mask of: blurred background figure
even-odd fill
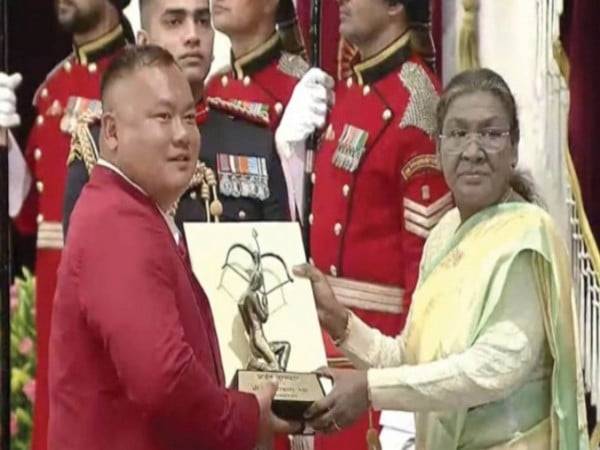
[[[61,28],[73,36],[73,52],[53,68],[35,94],[33,100],[37,115],[27,141],[25,155],[35,183],[15,220],[16,227],[23,234],[36,234],[36,309],[37,355],[36,394],[32,447],[36,450],[45,450],[48,415],[47,367],[48,363],[48,344],[53,299],[56,282],[56,272],[62,251],[62,204],[66,173],[66,165],[72,132],[80,114],[99,108],[100,83],[101,75],[112,59],[133,37],[132,31],[121,10],[129,0],[56,0],[54,4],[56,17]]]

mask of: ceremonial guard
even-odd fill
[[[229,37],[231,42],[231,66],[213,77],[209,82],[207,88],[207,101],[210,107],[242,120],[249,121],[267,129],[274,133],[279,125],[287,105],[294,93],[301,98],[307,91],[303,85],[299,91],[295,90],[299,81],[308,70],[308,65],[302,56],[304,52],[297,23],[296,13],[292,0],[280,0],[276,3],[263,0],[215,0],[213,4],[213,16],[215,28]],[[288,216],[294,220],[298,217],[298,192],[294,180],[302,169],[297,162],[289,158],[289,154],[276,147],[284,174],[288,198]]]
[[[36,395],[32,449],[45,450],[48,418],[48,386],[47,381],[48,347],[52,307],[56,281],[56,274],[63,246],[62,229],[62,207],[66,175],[66,163],[69,152],[71,137],[81,111],[99,109],[100,81],[101,75],[112,60],[133,36],[129,25],[121,11],[129,0],[107,0],[99,2],[82,1],[75,4],[57,2],[57,14],[60,25],[66,30],[73,33],[74,48],[72,53],[52,70],[35,94],[33,102],[38,114],[28,139],[26,157],[34,179],[34,186],[14,222],[22,234],[37,234],[36,273],[36,322],[37,340]]]
[[[200,160],[189,188],[172,210],[178,226],[187,221],[281,221],[290,219],[286,186],[280,162],[270,129],[256,123],[252,113],[242,109],[234,116],[208,106],[204,98],[203,84],[212,58],[212,46],[214,31],[210,25],[210,13],[208,0],[190,0],[176,12],[168,0],[154,0],[141,3],[142,22],[141,43],[150,43],[162,46],[173,54],[185,73],[197,101],[196,120],[202,137]],[[74,136],[69,160],[68,179],[64,205],[65,234],[71,212],[80,193],[99,157],[99,140],[101,111],[89,111],[81,117]],[[161,18],[175,13],[180,15],[177,27],[165,27]],[[190,54],[201,55],[202,64],[188,64]]]
[[[312,213],[309,217],[311,261],[329,276],[337,298],[368,324],[391,336],[397,335],[403,327],[417,280],[423,244],[431,229],[452,205],[452,200],[438,166],[433,137],[436,128],[435,114],[439,85],[430,69],[411,44],[409,21],[403,1],[373,0],[340,1],[342,36],[360,48],[362,59],[352,66],[352,75],[336,85],[335,102],[317,152],[312,180],[313,186]],[[374,449],[378,415],[372,413],[347,430],[328,437],[316,436],[316,448],[364,449],[367,427],[371,428],[369,447]],[[326,348],[331,366],[345,367],[350,363],[327,337]]]
[[[212,77],[207,86],[208,103],[212,107],[223,111],[234,116],[243,115],[243,120],[250,118],[253,122],[270,129],[274,131],[298,81],[308,69],[308,65],[302,56],[291,51],[302,53],[302,48],[296,26],[295,11],[291,0],[279,0],[276,8],[268,9],[264,0],[215,0],[213,7],[213,16],[215,28],[228,36],[232,43],[231,66]]]

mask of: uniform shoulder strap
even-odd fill
[[[435,135],[436,125],[436,109],[439,98],[438,92],[424,67],[416,63],[410,61],[403,64],[399,76],[401,82],[409,94],[409,100],[399,125],[401,129],[412,126],[420,129],[430,136]]]
[[[308,63],[299,55],[298,55],[283,51],[279,59],[278,66],[279,70],[289,76],[299,79],[303,77],[310,67]]]

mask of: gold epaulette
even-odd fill
[[[96,114],[86,113],[80,116],[74,131],[71,137],[71,143],[69,155],[67,162],[68,166],[75,160],[79,160],[83,161],[89,174],[98,161],[99,155],[99,150],[90,131],[90,125],[98,121],[100,117]]]
[[[310,68],[309,64],[299,55],[286,52],[282,52],[281,56],[278,63],[278,69],[282,72],[292,77],[299,79],[303,77],[304,75]]]
[[[399,124],[400,128],[415,127],[420,129],[430,136],[434,136],[436,129],[436,109],[439,98],[439,95],[429,76],[423,67],[418,64],[411,62],[405,62],[402,67],[399,78],[409,93],[409,100],[402,119]]]

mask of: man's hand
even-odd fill
[[[318,68],[311,68],[296,85],[275,135],[278,150],[286,155],[286,150],[291,144],[305,141],[311,133],[325,125],[328,111],[334,102],[333,95],[334,79]]]
[[[343,428],[348,426],[369,409],[367,372],[362,370],[344,369],[331,369],[325,368],[320,371],[333,378],[334,384],[333,390],[323,399],[314,403],[305,414],[308,424],[317,431],[328,433],[339,431]]]
[[[320,323],[322,326],[334,340],[339,340],[344,338],[349,317],[349,312],[343,305],[338,302],[325,276],[315,267],[309,264],[303,264],[293,268],[293,271],[296,276],[307,278],[311,281]]]
[[[273,399],[277,391],[278,385],[276,380],[266,383],[255,395],[258,401],[260,414],[258,443],[258,447],[262,450],[266,450],[272,448],[273,438],[275,434],[292,434],[301,430],[301,424],[293,422],[289,422],[282,419],[273,414],[271,407]]]
[[[16,110],[16,96],[15,91],[22,81],[22,77],[19,73],[15,73],[10,76],[3,72],[0,72],[0,127],[5,128],[11,128],[20,125],[20,117]]]

